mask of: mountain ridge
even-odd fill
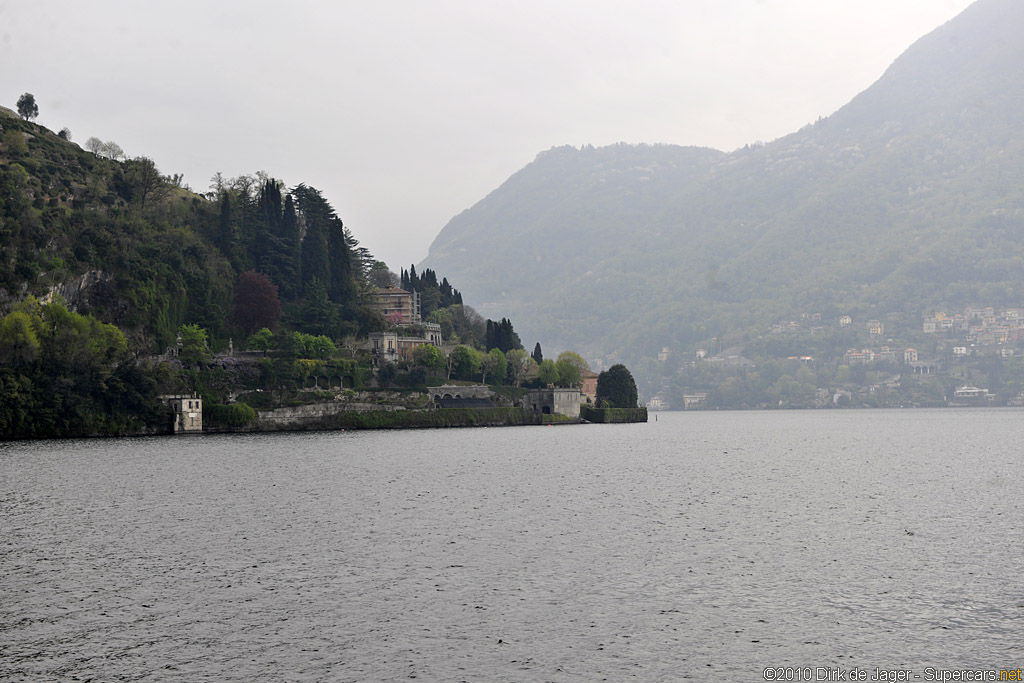
[[[1019,179],[1024,143],[1017,132],[1024,123],[1024,80],[1017,73],[1024,47],[1012,38],[1024,25],[1024,6],[1004,0],[978,0],[957,17],[915,42],[874,84],[830,116],[765,145],[748,146],[730,153],[669,145],[556,148],[542,154],[480,202],[452,219],[438,236],[422,264],[451,273],[483,299],[471,302],[485,315],[495,306],[515,317],[524,337],[584,349],[591,355],[651,355],[664,346],[688,347],[714,336],[751,334],[771,320],[807,310],[838,316],[840,311],[918,314],[930,307],[988,299],[1015,303],[1024,293],[1015,265],[1020,256],[1024,197]]]

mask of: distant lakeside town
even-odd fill
[[[652,410],[890,407],[1024,406],[1024,308],[967,307],[953,312],[935,311],[921,318],[893,312],[880,319],[858,319],[848,314],[830,318],[818,313],[804,313],[793,319],[775,322],[756,338],[736,344],[716,339],[684,356],[665,346],[658,357],[660,377],[653,383],[656,389],[645,404]]]

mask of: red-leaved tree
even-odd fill
[[[281,307],[277,287],[265,274],[254,271],[248,271],[241,274],[235,286],[232,317],[233,323],[248,336],[264,327],[274,330],[281,316]]]

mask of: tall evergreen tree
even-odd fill
[[[512,323],[509,319],[503,318],[499,324],[500,331],[498,336],[499,342],[498,348],[505,354],[510,350],[515,349],[522,349],[522,344],[518,334],[515,333]]]
[[[275,241],[279,232],[282,213],[282,202],[280,190],[276,182],[272,179],[267,179],[260,187],[256,202],[256,211],[251,229],[248,238],[248,249],[252,265],[261,272],[268,273],[273,273],[276,248]]]
[[[377,261],[373,255],[367,248],[360,246],[359,242],[347,226],[343,226],[342,230],[347,248],[351,254],[351,262],[353,277],[360,281],[365,280],[369,272]]]
[[[354,261],[341,219],[335,218],[330,222],[329,231],[328,246],[330,257],[330,276],[328,290],[328,294],[331,301],[342,304],[351,303],[355,293]]]
[[[277,233],[273,240],[273,250],[271,258],[272,279],[279,284],[282,296],[288,299],[294,299],[298,297],[301,291],[300,267],[301,257],[301,243],[299,233],[298,221],[292,196],[288,195],[284,199],[282,213]]]
[[[532,354],[532,357],[539,366],[543,361],[543,355],[540,344],[538,341]]]
[[[441,308],[446,308],[453,304],[453,297],[452,288],[446,277],[442,279],[440,287],[441,300],[440,305]]]
[[[304,226],[301,250],[301,279],[303,296],[308,295],[312,281],[317,280],[322,284],[330,281],[329,231],[331,219],[336,218],[332,209],[317,189],[301,184],[292,190],[297,212]]]
[[[215,243],[225,257],[237,267],[235,255],[235,245],[233,221],[230,197],[227,192],[221,192],[219,199],[220,208],[218,222],[214,240]]]

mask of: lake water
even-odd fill
[[[602,681],[758,681],[769,666],[821,668],[908,669],[925,681],[925,668],[992,670],[1024,667],[1024,458],[1021,447],[1024,410],[989,410],[661,413],[648,424],[411,431],[199,436],[0,444],[0,679],[34,681]],[[807,680],[804,670],[779,680]]]

